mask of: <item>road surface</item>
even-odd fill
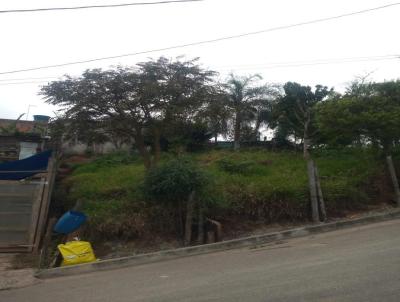
[[[400,219],[385,222],[286,241],[253,248],[247,248],[185,258],[110,271],[47,280],[37,285],[25,288],[0,292],[0,302],[115,302],[154,301],[168,302],[193,301],[284,302],[315,301],[324,302],[357,301],[400,302]]]

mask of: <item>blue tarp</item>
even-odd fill
[[[44,171],[47,169],[48,161],[51,155],[51,149],[37,154],[27,158],[20,160],[8,162],[0,164],[0,180],[20,180],[34,175],[38,173],[37,171]]]

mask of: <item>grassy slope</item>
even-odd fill
[[[248,214],[254,218],[265,218],[272,221],[282,218],[305,218],[308,214],[308,194],[306,165],[300,153],[282,152],[277,153],[260,150],[258,151],[247,151],[237,154],[230,152],[213,152],[200,156],[200,159],[210,160],[209,168],[218,180],[219,186],[226,198],[225,202],[233,204],[233,208],[244,208],[238,214]],[[321,183],[328,209],[332,213],[336,209],[352,208],[360,203],[369,202],[365,189],[371,181],[372,177],[382,170],[380,162],[373,157],[370,152],[355,150],[341,153],[334,152],[315,155],[316,161],[320,171]],[[237,161],[254,161],[254,171],[248,175],[232,174],[221,171],[215,163],[219,158],[231,158]]]
[[[214,204],[208,214],[222,220],[229,217],[239,217],[244,220],[261,220],[269,222],[284,220],[302,220],[308,217],[308,198],[306,166],[301,154],[289,152],[270,152],[263,150],[247,150],[236,153],[229,151],[217,150],[190,156],[201,164],[213,177],[214,185],[209,191]],[[78,166],[66,181],[70,188],[69,199],[73,201],[79,199],[84,200],[84,210],[91,217],[95,232],[109,233],[110,236],[139,236],[144,225],[148,225],[149,210],[141,194],[140,187],[145,171],[140,160],[121,155],[108,155],[91,163]],[[320,171],[322,186],[329,213],[335,215],[346,209],[353,209],[366,204],[374,197],[374,191],[370,185],[373,177],[381,172],[383,168],[382,163],[371,155],[370,151],[354,150],[320,153],[315,156]],[[248,169],[243,173],[234,173],[225,171],[220,164],[221,159],[236,163],[246,162]]]

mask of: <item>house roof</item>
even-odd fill
[[[0,119],[0,128],[6,128],[13,125],[15,122],[16,124],[16,129],[18,132],[25,133],[33,132],[33,131],[35,127],[35,122],[33,121],[18,120],[8,119]]]

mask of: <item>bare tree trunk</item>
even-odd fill
[[[222,224],[219,222],[211,219],[207,219],[207,223],[209,224],[210,228],[208,232],[207,233],[207,243],[211,243],[221,241],[222,239]]]
[[[203,244],[204,242],[204,215],[203,210],[200,204],[199,203],[198,210],[198,215],[199,213],[198,220],[198,236],[197,240],[198,244]]]
[[[156,165],[159,161],[161,156],[161,152],[160,137],[161,139],[160,130],[156,127],[153,128],[154,140],[154,144],[153,142],[154,150],[154,156],[153,165]]]
[[[321,186],[320,181],[317,165],[314,162],[314,169],[316,182],[317,190],[319,205],[321,219],[322,221],[326,221],[327,217],[326,211],[325,204],[324,200]]]
[[[311,122],[311,118],[309,110],[308,110],[304,112],[304,123],[303,142],[303,155],[306,160],[309,160],[310,158],[309,148],[311,144],[311,142],[309,136],[309,127]]]
[[[111,141],[115,149],[116,150],[120,150],[121,146],[121,144],[120,144],[118,139],[116,137],[115,139],[111,138]]]
[[[151,158],[149,153],[144,142],[144,138],[142,133],[142,129],[140,128],[136,128],[135,142],[138,148],[139,152],[143,158],[144,164],[147,170],[151,168]]]
[[[310,159],[310,155],[309,150],[310,142],[309,138],[305,136],[303,139],[303,155],[306,160]]]
[[[214,140],[215,145],[217,145],[217,141],[218,135],[216,134],[215,133]]]
[[[178,240],[181,240],[184,236],[184,216],[183,203],[181,202],[176,203],[178,204],[177,227]]]
[[[192,225],[193,215],[195,200],[195,193],[196,192],[192,191],[189,196],[187,203],[186,217],[185,221],[184,240],[184,245],[186,246],[190,245],[192,232]]]
[[[261,125],[261,122],[260,117],[257,117],[256,124],[255,123],[254,137],[254,141],[257,141],[259,129]]]
[[[310,194],[311,207],[312,211],[312,221],[315,223],[320,222],[319,218],[318,203],[318,199],[317,186],[315,178],[315,174],[314,163],[310,155],[309,149],[310,143],[309,134],[310,115],[308,111],[305,114],[304,126],[303,141],[303,154],[304,158],[307,162],[307,169],[309,186]]]
[[[234,135],[234,150],[237,151],[240,149],[240,144],[241,120],[240,114],[237,110],[235,118]]]
[[[391,178],[394,188],[397,206],[400,206],[400,191],[397,177],[395,169],[391,155],[387,155],[386,158],[387,163]]]
[[[313,160],[309,159],[307,161],[307,168],[309,185],[310,195],[312,214],[312,220],[315,224],[316,223],[320,222],[319,217],[318,205],[317,188],[315,178],[315,173]]]

